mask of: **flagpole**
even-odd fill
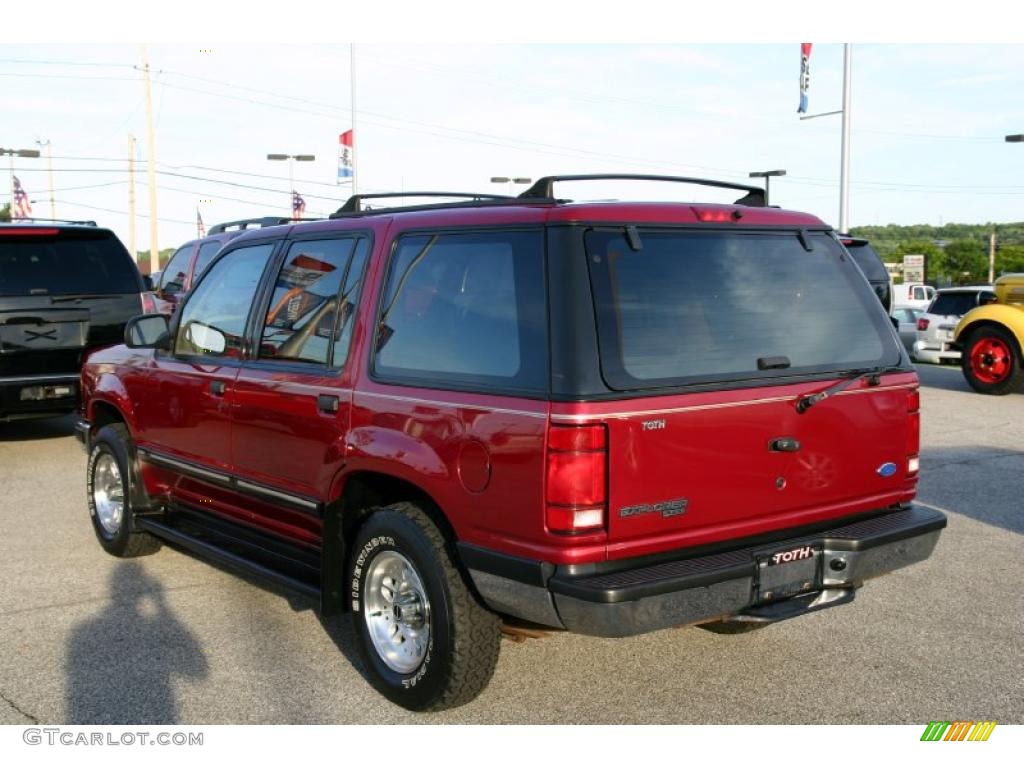
[[[352,133],[352,186],[351,193],[353,196],[357,194],[358,164],[358,158],[356,130],[356,65],[354,43],[350,43],[350,62],[351,84],[351,111]]]
[[[840,182],[840,197],[839,230],[844,233],[848,232],[849,216],[849,177],[850,143],[851,95],[851,70],[852,48],[848,42],[844,47],[842,131],[841,165]]]

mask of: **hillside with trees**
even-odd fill
[[[868,239],[885,262],[901,262],[904,254],[922,254],[926,256],[927,282],[940,286],[987,282],[988,270],[989,238],[994,231],[997,245],[995,264],[996,275],[1008,272],[1024,272],[1024,222],[1001,224],[964,224],[952,223],[941,226],[919,225],[902,226],[898,225],[855,227],[850,234]]]

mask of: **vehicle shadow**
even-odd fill
[[[976,394],[967,383],[959,365],[942,365],[919,363],[915,363],[916,370],[922,387],[925,387]]]
[[[921,453],[921,480],[918,491],[918,500],[1018,534],[1024,534],[1024,514],[1021,507],[1022,484],[1019,479],[1024,477],[1024,451],[1011,450],[1004,447],[973,446],[967,451],[959,447],[924,448]]]
[[[44,419],[37,419],[0,422],[0,442],[8,442],[51,439],[73,436],[74,432],[74,425],[77,417],[75,413],[66,416]]]
[[[111,601],[101,615],[83,622],[74,629],[68,642],[66,655],[67,673],[65,722],[75,724],[163,724],[178,722],[178,708],[173,686],[175,678],[205,679],[209,666],[198,641],[167,605],[162,586],[136,562],[122,561],[115,567],[110,580]]]

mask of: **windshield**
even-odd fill
[[[140,292],[140,287],[137,269],[132,263],[126,250],[111,232],[94,232],[51,235],[0,236],[0,295],[59,295],[90,294],[111,295]]]
[[[830,371],[898,364],[901,356],[892,338],[891,324],[869,287],[835,240],[824,234],[807,234],[808,252],[795,233],[639,231],[641,250],[633,250],[621,230],[590,230],[585,239],[597,310],[603,374],[612,388],[625,389]]]

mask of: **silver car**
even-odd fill
[[[893,309],[891,316],[897,328],[899,336],[908,352],[912,350],[917,337],[917,323],[918,317],[922,314],[921,310],[905,307]]]
[[[924,313],[920,314],[917,320],[916,340],[913,345],[912,356],[915,361],[935,364],[959,362],[961,355],[960,350],[952,348],[952,343],[954,331],[961,317],[972,309],[994,297],[991,286],[965,286],[961,287],[940,289]]]

